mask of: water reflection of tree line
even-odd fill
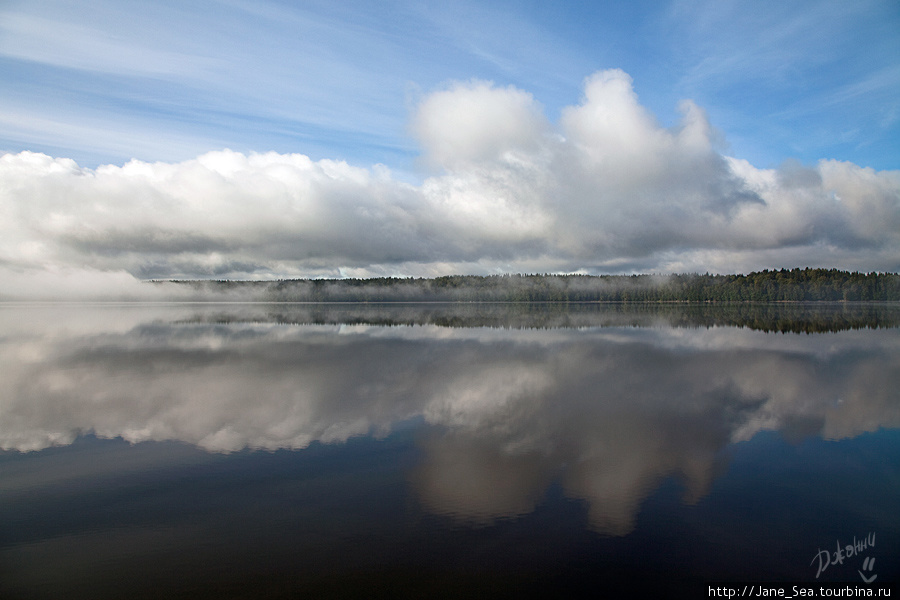
[[[400,325],[436,325],[446,327],[486,327],[520,329],[578,328],[591,327],[644,327],[662,324],[677,327],[712,327],[719,326],[742,327],[768,332],[795,333],[820,333],[859,329],[895,328],[900,326],[900,303],[818,303],[796,304],[756,303],[693,304],[623,303],[506,303],[362,304],[358,303],[336,304],[321,303],[286,305],[237,305],[224,310],[199,312],[192,320],[206,322],[242,322],[249,321],[300,324],[363,325],[389,326]]]

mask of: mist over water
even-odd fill
[[[880,549],[900,548],[900,520],[896,515],[900,414],[900,334],[893,305],[786,309],[799,327],[786,326],[785,314],[685,308],[438,306],[179,305],[0,306],[0,506],[18,522],[0,540],[10,586],[45,580],[41,557],[89,567],[88,543],[107,561],[84,582],[109,583],[153,554],[165,563],[202,546],[207,558],[192,557],[199,577],[224,582],[215,561],[231,564],[228,580],[236,586],[256,577],[259,565],[232,546],[265,542],[280,586],[307,579],[329,589],[322,573],[381,574],[396,585],[405,569],[424,560],[426,573],[508,573],[510,569],[562,577],[573,564],[619,564],[619,573],[635,568],[638,549],[668,578],[679,569],[684,578],[796,579],[809,576],[809,559],[836,532],[878,530]],[[690,567],[667,558],[665,539],[700,544]],[[385,545],[392,568],[370,557],[355,566],[335,557],[356,555],[367,544]],[[489,539],[497,551],[479,566],[452,562]],[[729,512],[760,523],[757,532],[720,521]],[[134,558],[117,558],[104,536],[113,533]],[[760,560],[752,545],[780,542],[776,555]],[[571,545],[548,539],[548,526],[577,536]],[[301,558],[316,554],[335,564],[300,569]],[[144,576],[169,591],[184,589],[151,573]],[[565,548],[565,560],[540,550],[547,543]],[[736,555],[734,564],[722,564],[717,544]],[[85,508],[89,495],[115,516]],[[233,518],[257,525],[256,533],[227,521]],[[284,551],[294,543],[305,550],[289,559]],[[514,549],[504,531],[531,550]],[[764,513],[776,499],[784,504],[773,514]],[[767,483],[759,489],[746,488],[753,478]],[[183,520],[200,509],[200,523]],[[833,577],[856,576],[851,568]],[[718,542],[707,536],[719,526]]]

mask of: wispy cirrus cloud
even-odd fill
[[[897,81],[889,75],[900,52],[899,13],[890,1],[796,3],[690,0],[646,3],[564,2],[549,6],[490,1],[447,4],[394,0],[376,5],[355,0],[339,3],[288,3],[277,0],[204,0],[190,3],[87,0],[76,5],[60,0],[0,5],[0,63],[5,93],[0,100],[0,113],[21,115],[14,123],[0,125],[0,152],[30,150],[74,158],[84,166],[140,160],[178,162],[225,147],[244,152],[302,152],[314,158],[341,158],[359,166],[383,161],[395,169],[410,170],[416,149],[404,130],[408,106],[445,81],[475,78],[527,90],[539,98],[553,121],[577,92],[579,79],[593,70],[618,67],[634,75],[643,101],[668,125],[678,119],[672,108],[680,98],[690,98],[708,110],[740,156],[767,168],[793,156],[809,164],[825,156],[883,169],[896,167]],[[41,124],[59,121],[56,131]]]

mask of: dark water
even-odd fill
[[[629,596],[646,587],[688,597],[706,597],[708,583],[727,581],[776,582],[893,582],[900,569],[900,307],[893,305],[677,307],[445,305],[381,306],[255,305],[0,306],[0,598],[297,597],[513,597],[536,591],[546,596]],[[855,543],[859,549],[835,565],[821,553]]]

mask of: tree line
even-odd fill
[[[816,268],[753,271],[748,274],[601,275],[508,274],[485,276],[459,275],[430,278],[300,279],[268,281],[230,281],[226,280],[158,281],[153,283],[186,286],[199,295],[227,296],[270,301],[318,302],[845,302],[900,301],[900,275],[893,273],[866,273]]]

